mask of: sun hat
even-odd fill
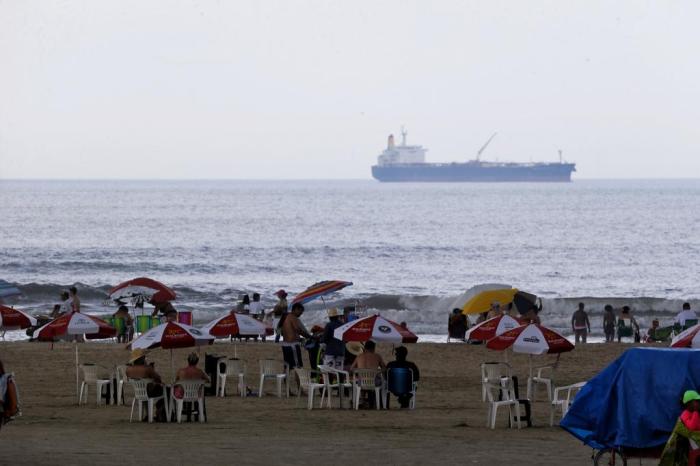
[[[683,404],[685,404],[691,401],[696,400],[700,400],[700,395],[697,391],[693,390],[688,390],[684,392],[683,399]]]
[[[128,362],[132,363],[141,358],[146,356],[147,352],[143,349],[138,349],[132,350],[130,358]]]
[[[351,354],[357,356],[362,353],[364,352],[364,347],[362,343],[360,342],[347,342],[345,346],[346,346],[346,350]]]
[[[337,308],[333,307],[333,308],[328,309],[327,314],[328,312],[328,317],[335,317],[339,316],[339,312]]]

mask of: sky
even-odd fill
[[[561,148],[565,160],[578,163],[575,178],[653,178],[700,177],[697,130],[700,120],[699,1],[538,1],[356,0],[352,1],[264,0],[136,0],[74,1],[0,0],[0,178],[101,178],[366,179],[390,132],[398,135],[403,124],[408,132],[408,142],[427,146],[429,162],[470,160],[493,132],[499,132],[481,158],[504,161],[555,161]]]

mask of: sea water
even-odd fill
[[[570,334],[570,316],[580,300],[590,310],[594,333],[601,333],[601,315],[603,304],[630,305],[643,327],[656,317],[668,324],[686,300],[700,311],[700,180],[577,181],[570,183],[525,183],[385,184],[369,181],[0,181],[0,278],[17,284],[24,294],[7,302],[37,314],[48,313],[64,288],[77,283],[86,310],[97,313],[113,312],[113,305],[105,305],[106,291],[116,283],[138,276],[149,276],[172,286],[178,294],[177,309],[194,311],[195,321],[202,322],[229,310],[243,293],[260,292],[267,307],[274,305],[273,292],[284,287],[292,296],[316,281],[330,279],[351,280],[355,285],[308,306],[306,324],[323,323],[323,307],[357,302],[390,318],[405,322],[417,333],[444,336],[451,303],[457,295],[480,283],[505,283],[536,294],[543,299],[542,323]]]

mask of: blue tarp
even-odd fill
[[[667,440],[681,412],[681,398],[685,390],[700,389],[700,350],[678,349],[633,348],[627,351],[587,383],[579,393],[560,425],[574,436],[593,448],[614,447],[648,448],[663,445]]]

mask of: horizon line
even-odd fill
[[[547,182],[527,181],[497,182],[481,181],[471,182],[467,181],[461,182],[381,182],[372,178],[203,178],[87,178],[25,178],[21,177],[17,178],[6,178],[0,177],[0,182],[7,181],[76,181],[80,182],[91,181],[209,181],[312,181],[372,181],[385,184],[498,184],[521,183],[556,184],[565,184],[570,182]],[[700,180],[700,177],[583,177],[579,178],[571,179],[570,183],[574,183],[577,181],[687,181]]]

